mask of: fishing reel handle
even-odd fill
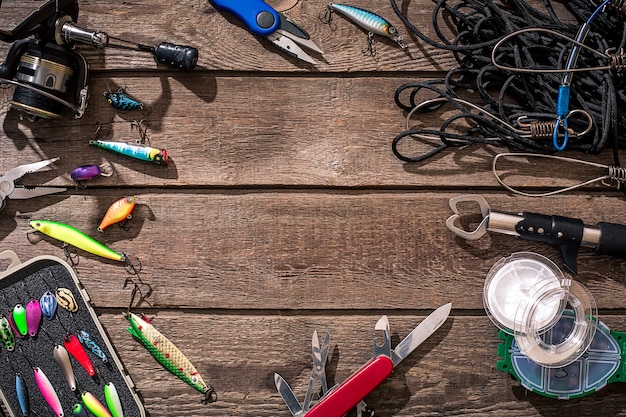
[[[198,51],[196,48],[189,46],[173,44],[168,42],[162,42],[154,48],[154,57],[157,62],[173,66],[185,71],[190,71],[194,69],[196,65],[198,57]]]
[[[198,57],[198,50],[194,47],[183,45],[179,45],[167,42],[162,42],[156,46],[149,46],[136,43],[110,36],[106,33],[101,31],[94,31],[82,28],[72,22],[70,17],[64,16],[57,23],[57,30],[55,34],[55,38],[58,44],[64,44],[80,43],[89,45],[98,48],[111,47],[152,53],[156,61],[160,63],[172,66],[185,71],[190,71],[194,69],[196,65]]]

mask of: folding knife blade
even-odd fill
[[[285,380],[277,373],[275,373],[274,378],[276,387],[278,392],[287,406],[291,413],[295,417],[299,417],[303,416],[303,408],[297,399],[291,388]]]
[[[394,367],[405,358],[439,328],[446,320],[450,313],[452,304],[448,303],[436,309],[403,339],[392,352],[392,359]]]

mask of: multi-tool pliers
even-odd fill
[[[10,170],[0,177],[0,209],[4,208],[6,202],[6,198],[13,199],[26,199],[65,191],[67,188],[59,187],[50,187],[28,186],[18,185],[14,183],[25,175],[39,170],[57,161],[60,158],[55,158],[29,164],[21,165]]]
[[[375,325],[375,329],[383,332],[382,342],[374,338],[374,357],[346,380],[340,384],[328,389],[325,372],[325,366],[330,346],[330,336],[328,332],[320,346],[317,332],[313,332],[312,345],[312,353],[313,365],[311,375],[303,403],[300,403],[287,382],[276,372],[275,377],[275,384],[279,393],[294,417],[342,417],[352,409],[356,407],[356,415],[360,417],[365,407],[364,398],[386,379],[392,372],[394,367],[405,358],[441,326],[446,320],[451,310],[451,304],[449,303],[436,309],[414,329],[392,351],[391,346],[391,337],[387,316],[382,316]],[[322,396],[311,406],[314,386],[316,381],[321,385]]]
[[[518,214],[499,212],[491,210],[485,198],[479,195],[462,195],[450,199],[449,204],[454,214],[447,219],[446,224],[447,228],[457,235],[467,240],[476,240],[483,236],[487,231],[491,231],[519,237],[526,240],[547,243],[559,248],[562,257],[565,265],[573,274],[577,273],[577,257],[580,246],[592,247],[596,253],[626,258],[626,225],[602,222],[598,223],[597,228],[586,227],[582,220],[574,218],[525,212]],[[467,231],[457,226],[456,221],[461,217],[457,206],[463,202],[473,202],[478,204],[483,218],[478,227],[472,231]]]
[[[213,5],[219,9],[227,10],[235,15],[244,22],[251,32],[259,36],[266,38],[280,49],[293,56],[312,64],[316,64],[314,60],[297,45],[299,44],[320,54],[324,54],[310,39],[308,33],[301,28],[295,23],[273,8],[262,0],[210,0]]]

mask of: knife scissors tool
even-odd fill
[[[26,199],[65,191],[67,188],[59,187],[51,187],[29,186],[19,185],[14,183],[27,174],[37,171],[59,160],[61,158],[54,158],[29,164],[21,165],[7,171],[4,175],[0,175],[0,209],[4,208],[7,198],[12,199]]]
[[[449,217],[446,222],[446,227],[455,234],[467,240],[477,240],[490,231],[519,237],[526,240],[545,243],[555,246],[559,249],[565,265],[573,274],[577,274],[577,257],[580,246],[592,247],[596,253],[600,254],[626,258],[626,225],[602,222],[598,223],[596,228],[588,227],[579,219],[554,215],[548,215],[526,212],[515,214],[493,211],[483,196],[479,195],[462,195],[449,199],[449,205],[454,214]],[[463,229],[455,224],[460,217],[458,205],[463,202],[471,202],[478,203],[483,219],[475,230],[469,231]]]
[[[356,407],[357,417],[361,417],[365,404],[362,400],[387,378],[396,366],[440,327],[446,320],[451,310],[451,302],[436,309],[414,329],[397,345],[395,349],[391,349],[391,338],[387,316],[382,316],[375,325],[375,329],[383,332],[382,340],[374,338],[374,357],[342,383],[327,390],[324,388],[326,383],[321,381],[326,379],[324,368],[330,343],[330,336],[328,332],[321,346],[314,331],[312,349],[313,369],[303,404],[301,404],[288,384],[277,372],[275,376],[275,384],[279,393],[294,417],[342,417],[352,409]],[[312,388],[314,379],[320,379],[322,386],[322,397],[311,407]]]
[[[322,55],[323,51],[312,42],[308,33],[294,22],[273,8],[263,0],[211,0],[214,6],[221,10],[225,10],[232,13],[240,19],[247,27],[252,32],[256,35],[266,38],[277,47],[290,55],[314,65],[315,63],[314,59],[307,54],[299,45],[301,45]]]

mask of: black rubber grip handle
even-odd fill
[[[185,71],[190,71],[194,69],[196,65],[198,57],[198,51],[196,48],[188,46],[174,44],[166,42],[163,42],[154,48],[154,56],[157,62],[169,65],[174,66]]]
[[[626,258],[626,225],[600,222],[598,226],[601,232],[599,242],[594,251],[599,254],[609,255],[619,257]]]

